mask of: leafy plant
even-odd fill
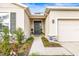
[[[21,44],[24,36],[24,33],[21,28],[19,28],[14,32],[16,35],[16,40],[17,40],[19,44]]]
[[[3,38],[2,47],[2,51],[4,55],[9,55],[10,54],[10,50],[9,41],[9,29],[6,27],[4,27],[3,30]]]
[[[32,36],[30,37],[26,40],[26,43],[31,43],[34,39]]]

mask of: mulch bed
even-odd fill
[[[45,47],[62,47],[59,43],[55,42],[50,42],[46,39],[48,38],[43,37],[41,38],[43,43]]]

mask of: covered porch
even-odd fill
[[[30,24],[31,34],[37,35],[44,34],[45,34],[45,17],[41,15],[32,15],[30,19]]]

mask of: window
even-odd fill
[[[15,12],[11,12],[10,15],[10,31],[11,33],[15,31],[16,29],[16,13]]]
[[[9,12],[11,13],[5,12],[1,12],[0,15],[0,32],[2,32],[3,27],[8,27],[11,33],[15,31],[16,29],[16,13],[14,12]]]
[[[0,13],[0,32],[2,32],[3,27],[9,27],[9,13]]]
[[[55,22],[54,18],[52,21],[53,25]]]

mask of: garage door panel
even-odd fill
[[[58,29],[59,37],[59,41],[79,41],[79,20],[59,20],[58,23]]]

